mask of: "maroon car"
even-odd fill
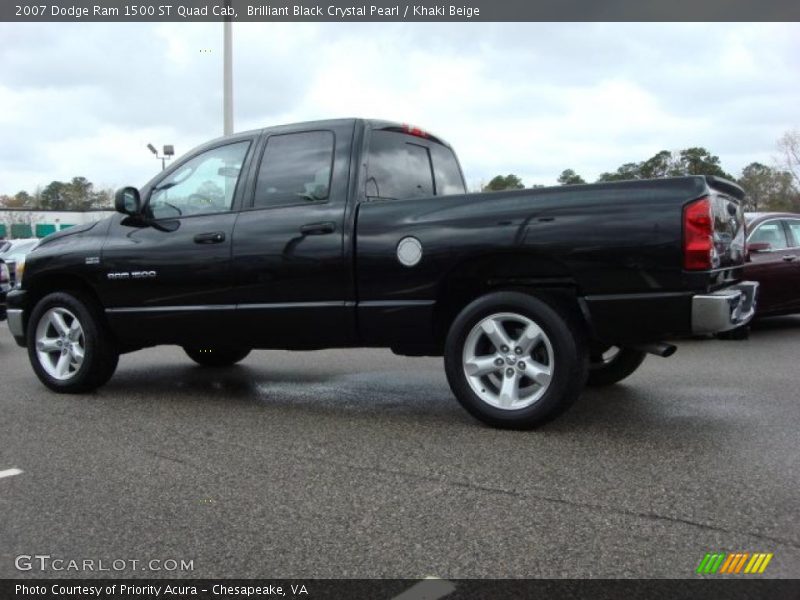
[[[760,282],[757,306],[757,316],[763,316],[796,313],[800,313],[800,214],[784,213],[745,213],[748,233],[747,246],[750,258],[745,267],[744,278]]]

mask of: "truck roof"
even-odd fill
[[[316,120],[283,124],[239,132],[226,136],[221,136],[211,140],[197,147],[196,149],[215,144],[224,139],[236,139],[269,132],[293,131],[299,129],[331,128],[351,125],[361,121],[371,129],[376,130],[389,130],[418,136],[438,143],[452,149],[452,146],[440,137],[416,126],[400,122],[378,119],[354,118],[338,118],[332,119]]]

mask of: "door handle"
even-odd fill
[[[783,257],[782,255],[782,260],[786,262],[790,262],[794,261],[797,257],[793,255],[784,255]]]
[[[320,235],[333,233],[335,230],[335,223],[331,222],[323,222],[317,223],[307,224],[300,227],[301,234],[306,235]]]
[[[209,232],[207,233],[201,233],[194,236],[194,242],[198,244],[214,244],[223,242],[225,239],[225,232]]]

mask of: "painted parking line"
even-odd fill
[[[2,478],[9,477],[21,474],[24,472],[20,469],[16,468],[12,468],[6,470],[0,471],[0,479]]]
[[[446,596],[455,591],[455,585],[450,581],[428,576],[427,578],[417,583],[406,591],[395,597],[391,600],[437,600]]]

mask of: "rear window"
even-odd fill
[[[367,169],[366,196],[373,198],[396,199],[407,199],[449,194],[464,193],[465,189],[458,164],[451,150],[446,147],[436,143],[427,144],[421,139],[395,132],[376,130],[371,135]]]

